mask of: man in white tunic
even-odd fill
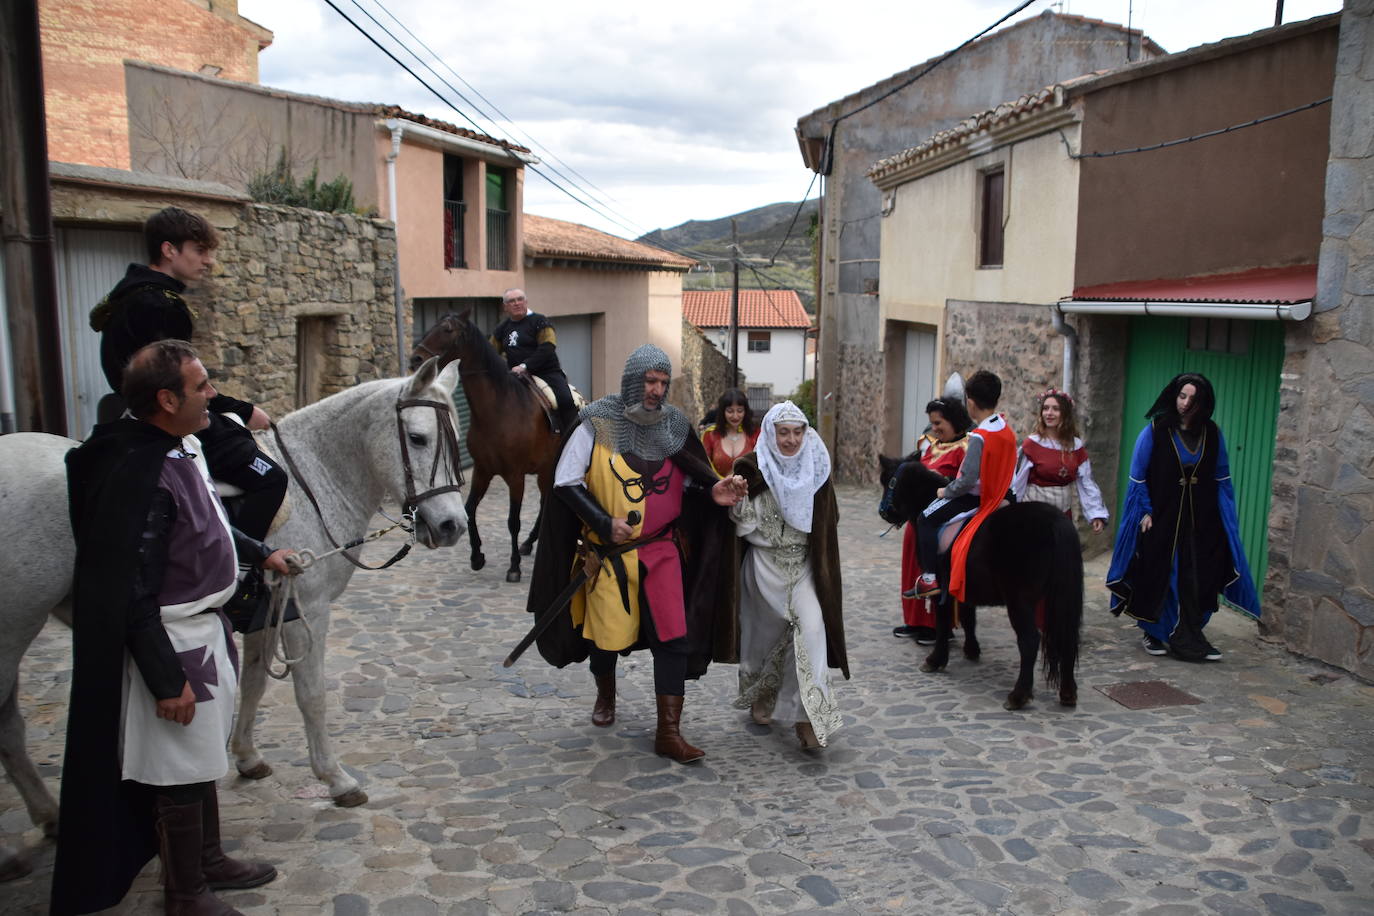
[[[95,429],[90,439],[68,455],[70,506],[77,548],[74,594],[74,666],[51,913],[85,913],[115,905],[154,850],[162,857],[167,914],[236,914],[210,891],[258,886],[276,877],[272,865],[228,859],[220,846],[216,781],[228,771],[225,743],[230,732],[237,692],[238,658],[220,607],[236,588],[237,556],[285,573],[284,551],[274,551],[229,527],[194,434],[208,424],[207,402],[216,394],[194,350],[183,341],[163,340],[139,349],[124,372],[123,392],[130,414]]]

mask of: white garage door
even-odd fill
[[[129,263],[146,261],[142,232],[136,229],[79,229],[58,227],[56,235],[56,262],[63,356],[63,367],[66,380],[66,411],[69,434],[75,438],[84,438],[95,424],[97,403],[110,388],[100,368],[99,349],[100,336],[89,327],[89,312],[125,275]]]
[[[592,400],[592,315],[569,315],[552,317],[557,339],[557,350],[561,366],[570,383],[582,393],[588,400]]]

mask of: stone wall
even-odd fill
[[[838,481],[852,483],[877,483],[879,474],[878,457],[883,444],[883,426],[885,414],[885,369],[881,352],[860,344],[842,344],[840,348],[838,364],[838,382],[833,396],[837,398],[836,414],[844,419],[837,427],[836,443],[832,453],[834,478]]]
[[[990,369],[1002,378],[1003,392],[999,410],[1007,417],[1020,440],[1034,431],[1039,399],[1048,388],[1063,388],[1064,337],[1054,331],[1049,309],[1043,305],[951,301],[946,309],[945,365],[948,372],[957,371],[966,379],[979,369]],[[1070,392],[1076,406],[1078,427],[1092,460],[1093,473],[1109,509],[1115,515],[1122,401],[1124,396],[1125,320],[1118,318],[1084,318],[1077,319],[1078,357],[1077,383]],[[1089,525],[1074,511],[1087,557],[1111,549],[1110,537],[1092,533]]]
[[[713,406],[725,390],[743,385],[744,377],[742,372],[738,384],[731,380],[729,359],[712,345],[701,331],[684,319],[682,325],[681,365],[677,367],[670,391],[670,403],[680,408],[695,425]]]
[[[1368,113],[1374,104],[1374,0],[1347,0],[1342,18],[1331,121],[1331,148],[1326,187],[1326,214],[1313,319],[1287,325],[1287,353],[1282,376],[1269,531],[1270,556],[1263,596],[1264,632],[1281,640],[1291,649],[1374,679],[1374,463],[1374,265],[1374,121]]]
[[[283,207],[250,204],[243,207],[236,225],[222,229],[214,277],[186,298],[197,312],[196,341],[216,385],[226,393],[258,404],[276,418],[297,406],[298,373],[304,371],[312,378],[305,401],[315,400],[363,381],[397,374],[394,309],[395,231],[389,222],[354,216]],[[298,335],[303,332],[307,368],[299,365]]]
[[[958,371],[966,381],[978,369],[987,369],[999,375],[1004,386],[999,408],[1020,437],[1033,430],[1038,398],[1049,387],[1061,388],[1063,339],[1054,332],[1050,323],[1049,309],[1043,305],[1030,305],[952,301],[947,304],[944,346],[944,362],[946,373]]]

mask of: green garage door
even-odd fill
[[[1262,585],[1267,565],[1267,530],[1280,377],[1284,354],[1283,330],[1280,322],[1201,318],[1141,317],[1131,318],[1118,492],[1124,501],[1131,455],[1146,412],[1164,385],[1180,372],[1200,372],[1212,382],[1218,398],[1214,418],[1225,436],[1237,501],[1242,538],[1257,588]]]

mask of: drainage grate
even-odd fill
[[[1142,682],[1129,682],[1096,687],[1100,692],[1125,707],[1131,709],[1148,709],[1184,705],[1196,705],[1202,703],[1201,699],[1178,689],[1162,681],[1144,681]]]

